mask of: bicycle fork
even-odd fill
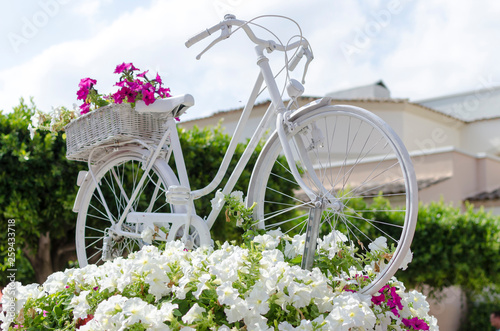
[[[321,221],[322,214],[324,209],[322,204],[318,207],[314,207],[310,209],[309,214],[308,223],[306,233],[304,252],[301,264],[301,269],[311,270],[313,265],[317,242]]]

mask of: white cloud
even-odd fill
[[[384,78],[394,97],[417,99],[476,88],[479,78],[493,75],[493,81],[500,81],[500,70],[496,64],[500,48],[497,42],[499,3],[488,0],[473,3],[440,0],[430,5],[424,2],[401,1],[400,11],[392,15],[387,22],[381,21],[380,13],[398,1],[372,3],[344,2],[333,2],[325,0],[301,1],[227,0],[151,1],[147,6],[140,2],[124,2],[119,15],[110,10],[118,5],[108,0],[92,0],[84,6],[71,2],[71,11],[60,11],[66,20],[73,18],[79,25],[71,28],[80,38],[65,42],[55,43],[42,32],[36,41],[46,40],[46,47],[37,53],[23,55],[23,61],[0,71],[0,108],[8,110],[17,104],[19,96],[34,96],[36,104],[47,110],[60,104],[69,106],[76,101],[76,90],[79,79],[89,77],[97,79],[101,92],[110,92],[116,75],[112,74],[115,65],[125,61],[152,72],[158,71],[175,93],[192,93],[198,104],[187,116],[202,116],[218,110],[239,107],[245,102],[257,74],[252,46],[241,33],[219,44],[197,61],[194,57],[210,42],[209,38],[187,50],[183,45],[187,38],[219,21],[223,11],[231,12],[244,19],[267,13],[280,14],[292,17],[300,23],[315,52],[315,59],[310,67],[306,87],[306,95],[321,95],[334,90],[370,83]],[[358,46],[364,33],[369,39],[349,59],[341,47],[344,43]],[[276,24],[275,20],[262,20],[282,33],[289,34],[294,33],[290,25]],[[89,26],[93,20],[104,15],[106,19]],[[58,22],[56,16],[50,28],[56,30]],[[300,79],[300,72],[293,77]]]
[[[499,78],[500,72],[496,64],[500,50],[498,43],[492,41],[498,38],[498,4],[495,9],[486,5],[492,1],[482,1],[483,6],[477,2],[460,2],[440,1],[435,4],[432,9],[420,2],[416,5],[414,17],[415,25],[413,30],[403,36],[403,41],[396,51],[389,55],[383,65],[383,70],[390,75],[390,79],[395,83],[391,85],[395,94],[415,99],[440,95],[460,91],[474,89],[480,77],[493,73]],[[488,7],[488,12],[484,11]]]

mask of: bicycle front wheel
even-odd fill
[[[416,180],[410,158],[400,139],[389,126],[373,113],[357,107],[347,106],[327,106],[317,109],[294,112],[289,120],[295,125],[293,130],[286,128],[286,135],[303,181],[318,198],[313,202],[296,183],[282,154],[282,147],[277,134],[272,135],[261,153],[253,172],[249,187],[248,198],[249,205],[255,202],[254,217],[258,226],[267,230],[279,229],[290,236],[304,234],[304,240],[316,240],[336,231],[340,231],[348,241],[358,246],[358,253],[380,243],[371,244],[379,237],[386,237],[388,247],[397,247],[384,269],[360,290],[364,293],[373,293],[380,289],[398,269],[408,252],[415,228],[418,201]],[[316,216],[319,226],[311,239],[305,236],[311,214]],[[293,194],[285,193],[280,189],[294,187]]]
[[[79,266],[83,267],[89,264],[102,264],[104,260],[120,256],[126,257],[129,253],[140,249],[145,243],[140,239],[117,235],[110,229],[112,225],[110,218],[117,223],[144,173],[143,167],[146,159],[142,153],[134,150],[125,150],[111,155],[94,173],[99,186],[91,179],[87,181],[81,189],[83,194],[78,214],[76,232],[76,244]],[[164,160],[159,159],[155,162],[137,196],[133,202],[131,211],[140,212],[168,213],[185,211],[166,202],[165,193],[170,185],[178,185],[177,180],[171,169]],[[124,222],[121,229],[127,232],[140,234],[142,230],[138,224],[131,224]]]

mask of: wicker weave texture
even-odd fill
[[[90,112],[69,123],[65,128],[66,134],[67,152],[66,157],[71,160],[87,161],[91,151],[98,146],[115,142],[127,141],[133,139],[139,139],[145,142],[152,143],[158,143],[161,139],[166,129],[166,124],[169,114],[159,113],[141,113],[137,112],[128,104],[113,104]]]

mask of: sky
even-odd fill
[[[0,108],[6,113],[19,103],[19,99],[33,97],[38,108],[46,112],[57,106],[74,107],[79,80],[86,77],[96,79],[98,92],[107,93],[117,91],[113,85],[119,77],[113,72],[117,64],[129,62],[153,76],[158,72],[173,95],[188,93],[194,96],[196,105],[183,116],[183,120],[207,116],[217,111],[233,109],[244,105],[258,73],[253,47],[243,33],[236,33],[210,50],[199,61],[194,57],[210,43],[210,37],[187,49],[183,43],[193,35],[219,22],[227,12],[244,21],[265,14],[284,15],[296,21],[311,44],[315,58],[308,70],[305,95],[316,96],[383,80],[394,98],[404,98],[413,101],[500,85],[500,0],[442,0],[426,1],[404,0],[373,1],[349,0],[134,0],[34,0],[12,1],[0,0],[3,7],[0,11]],[[274,31],[283,42],[298,33],[296,26],[286,19],[267,18],[256,21]],[[269,54],[274,69],[283,65],[283,54]],[[260,29],[257,34],[265,40],[273,37]],[[303,73],[299,70],[291,76],[300,80]]]

